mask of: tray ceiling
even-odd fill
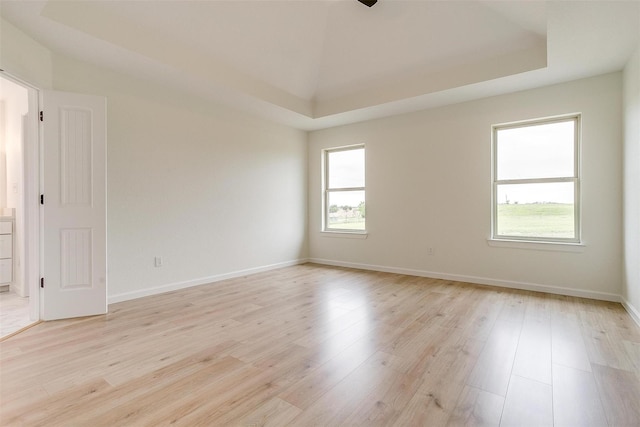
[[[640,14],[638,2],[447,1],[381,0],[371,9],[354,0],[162,1],[1,1],[1,16],[53,51],[128,74],[142,76],[303,129],[315,129],[560,82],[621,69],[639,40]]]

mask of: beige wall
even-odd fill
[[[624,266],[624,282],[623,297],[629,311],[634,313],[636,319],[640,324],[640,44],[624,70],[624,116],[625,120],[624,133],[624,223],[624,245],[625,249]]]
[[[306,133],[272,123],[142,81],[56,56],[54,60],[54,87],[60,90],[104,95],[108,100],[108,264],[110,302],[208,281],[241,271],[294,262],[307,257],[306,228]],[[154,267],[154,256],[162,256],[164,265],[159,268]]]
[[[584,80],[342,127],[311,132],[309,148],[309,237],[311,258],[317,261],[477,282],[544,290],[616,300],[621,291],[622,252],[621,111],[621,73],[615,73]],[[583,139],[582,144],[582,220],[584,247],[579,253],[542,250],[490,247],[487,243],[490,231],[490,157],[492,124],[571,113],[582,112]],[[321,232],[321,185],[320,174],[321,152],[322,148],[366,143],[367,225],[368,239],[332,238]],[[427,255],[430,247],[434,249],[434,255]]]
[[[25,34],[10,23],[0,17],[0,68],[21,79],[39,88],[43,88],[47,89],[52,87],[52,56],[49,50]]]

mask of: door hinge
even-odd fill
[[[42,123],[43,121],[43,111],[40,111],[39,114],[39,118]]]
[[[43,205],[44,205],[44,194],[41,194],[40,197],[40,204]]]
[[[44,288],[44,278],[41,278],[40,281],[40,287],[43,288]]]

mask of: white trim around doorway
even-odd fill
[[[29,110],[27,115],[26,132],[23,149],[23,158],[24,166],[23,170],[24,236],[24,257],[20,266],[23,270],[23,278],[28,287],[29,295],[29,312],[30,318],[33,322],[40,320],[41,306],[40,290],[41,252],[41,209],[40,205],[41,171],[40,157],[41,147],[41,128],[39,124],[40,100],[40,89],[5,70],[0,70],[0,76],[27,89]]]

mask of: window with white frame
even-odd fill
[[[358,145],[326,150],[324,152],[324,187],[323,230],[328,231],[357,232],[365,232],[365,145]]]
[[[493,178],[492,239],[569,243],[580,243],[580,216],[579,145],[580,115],[567,116],[493,126]]]

